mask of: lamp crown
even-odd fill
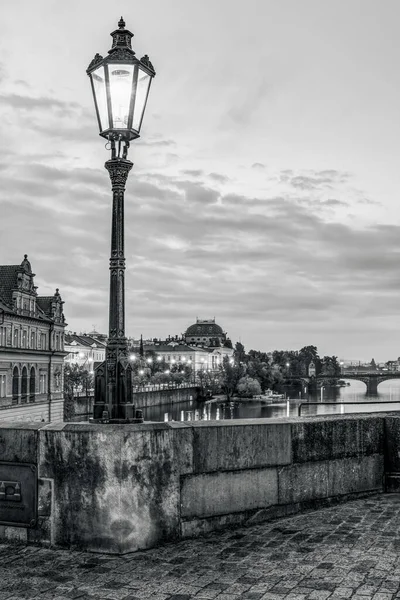
[[[114,31],[110,34],[113,39],[112,47],[109,53],[113,53],[117,50],[131,54],[135,54],[132,48],[131,44],[131,40],[134,34],[125,28],[125,22],[122,16],[118,23],[118,29]]]

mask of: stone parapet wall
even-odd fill
[[[94,552],[124,553],[152,547],[162,542],[181,539],[224,527],[256,522],[292,513],[307,507],[384,491],[384,474],[387,467],[400,471],[397,447],[400,417],[373,414],[282,419],[149,423],[133,425],[107,425],[83,423],[64,423],[41,425],[0,424],[0,460],[37,464],[39,480],[39,520],[35,528],[0,527],[0,538],[16,537],[20,540],[64,547],[75,547]]]

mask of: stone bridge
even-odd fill
[[[340,377],[337,379],[352,380],[356,380],[361,381],[366,384],[367,392],[368,395],[377,395],[378,391],[378,386],[381,382],[394,379],[400,379],[400,372],[394,371],[390,372],[388,371],[384,372],[370,371],[372,372],[364,371],[358,371],[342,371]],[[313,382],[321,382],[328,379],[332,379],[333,378],[325,375],[320,375],[316,377],[290,377],[292,376],[285,377],[285,381],[289,382],[300,381],[304,387],[308,387]]]

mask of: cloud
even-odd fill
[[[214,181],[218,182],[219,183],[226,183],[230,180],[229,179],[227,176],[217,173],[211,172],[213,173],[209,173],[208,177]]]
[[[253,169],[261,169],[261,170],[266,168],[266,165],[262,163],[256,162],[257,163],[253,163],[252,166]]]
[[[203,175],[203,171],[199,169],[188,169],[180,171],[185,175],[196,177],[199,177]]]
[[[82,110],[82,106],[75,102],[67,102],[49,97],[34,97],[21,95],[13,93],[7,94],[0,94],[0,103],[4,106],[9,106],[15,109],[31,111],[36,109],[47,110],[51,110],[55,109],[60,110],[66,115],[70,116],[78,110]]]
[[[328,195],[325,186],[334,181],[342,182],[343,176],[337,172],[318,172],[307,176],[318,180],[318,186],[304,197],[293,186],[280,195],[222,194],[213,185],[213,178],[194,168],[195,176],[185,171],[183,175],[197,177],[195,181],[183,178],[175,170],[159,172],[143,169],[128,180],[125,199],[126,253],[127,332],[131,335],[140,332],[157,337],[183,331],[198,315],[214,315],[235,341],[244,325],[254,341],[252,345],[268,350],[290,338],[301,324],[316,335],[330,327],[346,335],[381,315],[388,315],[383,327],[396,317],[399,290],[400,226],[377,225],[365,226],[332,220],[332,210],[347,207],[347,200]],[[58,286],[63,296],[67,321],[74,330],[85,329],[89,318],[107,331],[108,265],[112,197],[107,173],[101,168],[91,168],[80,161],[77,169],[61,156],[56,164],[45,154],[40,162],[22,155],[13,161],[1,160],[0,210],[2,229],[2,246],[6,252],[4,262],[14,264],[21,261],[23,253],[28,253],[35,272],[40,295],[50,293]],[[275,340],[265,335],[269,330],[274,331],[279,323]],[[288,180],[305,175],[287,171]]]
[[[234,98],[235,100],[231,107],[226,111],[224,119],[228,119],[231,123],[241,126],[248,124],[264,99],[267,93],[271,91],[272,88],[270,82],[266,76],[265,76],[260,79],[257,84],[252,83],[248,85],[241,79],[241,85],[232,93],[231,98]]]

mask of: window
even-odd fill
[[[33,403],[35,400],[35,371],[34,367],[31,367],[29,383],[29,402]]]
[[[14,367],[13,373],[12,386],[12,403],[13,405],[18,404],[19,392],[19,372],[17,367]]]
[[[27,403],[28,391],[28,375],[26,366],[24,366],[22,370],[21,385],[21,403]]]
[[[40,339],[41,347],[42,349],[46,349],[46,335],[45,333],[41,333],[40,335]]]
[[[6,397],[6,375],[0,375],[0,398]]]
[[[0,327],[0,345],[2,346],[6,346],[6,336],[7,330],[6,332],[6,327]]]
[[[31,349],[36,349],[36,334],[33,330],[31,333],[31,338],[30,345]]]
[[[25,348],[27,347],[27,331],[25,330],[23,330],[22,335],[22,347]]]
[[[14,347],[18,347],[19,335],[19,331],[18,329],[14,329],[13,344]]]
[[[46,393],[46,374],[42,373],[41,372],[39,379],[39,393],[43,394]]]
[[[61,389],[61,373],[57,372],[54,376],[55,384],[55,390],[58,391]]]

